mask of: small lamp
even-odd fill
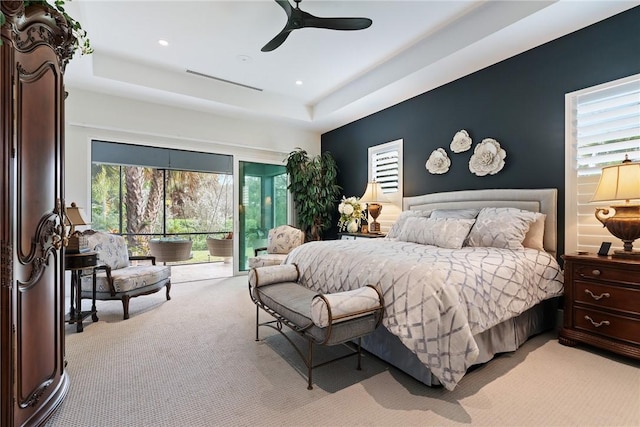
[[[81,235],[79,231],[74,230],[76,226],[81,226],[91,224],[85,220],[85,215],[83,209],[78,207],[75,202],[72,202],[71,206],[65,208],[65,225],[70,226],[69,236],[66,251],[69,253],[80,253],[89,251],[88,244],[88,237]]]
[[[613,235],[623,241],[625,248],[621,251],[614,251],[613,257],[631,257],[640,259],[640,251],[633,251],[633,241],[640,238],[640,204],[636,203],[632,204],[629,200],[636,199],[640,200],[640,162],[631,162],[625,154],[625,159],[621,164],[604,167],[595,193],[591,202],[602,201],[625,202],[612,204],[609,208],[596,208],[595,216],[607,229]],[[614,210],[613,216],[609,213],[610,208]]]
[[[369,224],[369,233],[380,233],[380,224],[376,222],[382,208],[382,202],[388,202],[388,200],[384,194],[381,186],[377,181],[367,182],[366,190],[359,201],[367,204],[367,209],[373,220],[373,222]]]

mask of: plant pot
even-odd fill
[[[151,255],[156,257],[156,262],[174,262],[187,260],[191,258],[192,240],[167,240],[153,239],[149,241],[149,247]]]

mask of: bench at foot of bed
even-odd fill
[[[358,355],[357,369],[361,369],[361,357],[360,338],[374,331],[381,323],[384,307],[382,293],[374,286],[369,285],[355,290],[326,294],[320,294],[299,284],[299,271],[295,264],[268,266],[251,269],[249,275],[249,293],[256,306],[256,340],[259,340],[259,326],[267,326],[279,331],[296,350],[303,360],[308,370],[308,389],[312,390],[312,369],[352,355]],[[348,343],[357,339],[357,348],[348,354],[317,365],[313,365],[313,345],[317,344],[329,346]],[[306,338],[308,343],[306,354],[281,330],[283,324]],[[259,316],[260,308],[276,319],[260,323]]]

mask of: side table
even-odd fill
[[[81,298],[81,282],[82,270],[96,267],[98,255],[96,252],[87,252],[83,253],[65,253],[65,269],[71,271],[70,309],[69,315],[66,321],[69,323],[76,323],[77,332],[83,332],[83,320],[91,314],[93,323],[98,321],[96,306],[96,283],[94,278],[92,293],[92,303],[91,310],[87,311],[82,311]]]

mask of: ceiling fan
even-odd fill
[[[337,30],[359,30],[367,28],[372,24],[372,20],[368,18],[347,18],[339,17],[329,18],[317,17],[299,9],[300,0],[294,0],[296,4],[294,9],[288,0],[275,0],[285,11],[288,18],[285,26],[282,31],[264,46],[260,51],[265,52],[273,51],[282,44],[293,30],[309,27]]]

